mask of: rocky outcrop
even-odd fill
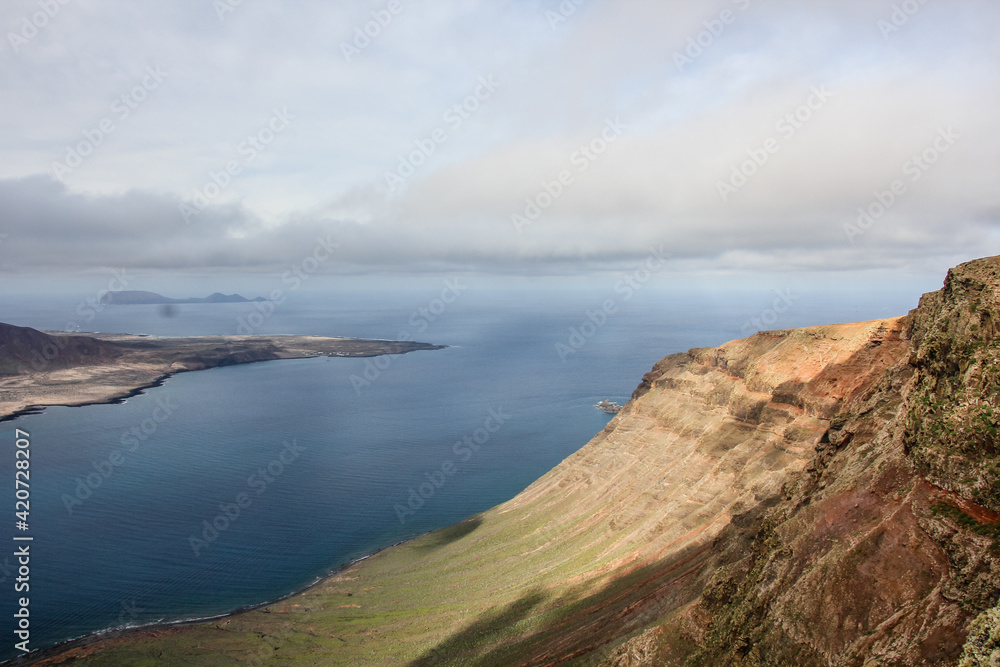
[[[928,480],[1000,512],[1000,467],[996,466],[1000,452],[1000,337],[1000,262],[982,261],[960,266],[950,271],[943,290],[925,296],[912,315],[913,347],[911,363],[916,370],[915,382],[906,417],[905,445],[910,456]]]

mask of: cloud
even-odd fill
[[[329,271],[469,269],[530,272],[628,263],[661,245],[679,261],[705,266],[846,268],[920,263],[931,257],[967,257],[998,252],[1000,144],[996,118],[1000,48],[989,29],[1000,12],[994,3],[927,4],[911,15],[895,15],[892,2],[682,2],[576,3],[568,16],[558,13],[567,3],[455,0],[428,6],[404,2],[402,12],[374,30],[385,3],[374,1],[345,7],[307,1],[291,9],[246,2],[220,20],[209,3],[187,2],[140,9],[102,2],[69,4],[16,53],[0,49],[0,80],[11,101],[0,110],[0,234],[0,272],[21,273],[128,267],[174,270],[278,271],[310,254],[317,238],[335,238],[341,248]],[[177,211],[234,159],[241,173],[188,225]],[[115,125],[78,168],[57,182],[51,167],[108,117]],[[295,117],[252,161],[238,148],[283,107]],[[150,66],[168,74],[124,119],[111,106],[140,85]],[[860,234],[847,231],[897,180],[906,187]],[[38,9],[35,3],[17,1],[4,6],[9,27]],[[342,48],[368,27],[370,44],[346,59]],[[940,130],[958,135],[946,152],[934,149]],[[400,172],[401,160],[412,167],[401,185],[385,174]],[[481,97],[483,78],[500,87]]]

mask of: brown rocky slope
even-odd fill
[[[997,348],[993,343],[993,322],[1000,310],[1000,258],[989,258],[953,268],[941,291],[926,295],[904,323],[897,361],[862,385],[832,415],[830,426],[804,474],[790,481],[773,507],[753,511],[733,522],[715,543],[721,565],[686,615],[704,620],[692,630],[679,615],[668,617],[619,649],[614,664],[847,665],[884,665],[997,664],[987,658],[996,647],[997,610],[978,619],[966,646],[972,620],[995,605],[1000,591],[1000,569],[994,539],[1000,535],[1000,514],[995,513],[998,442],[993,408],[997,394]],[[698,638],[691,646],[673,640],[686,629]]]
[[[942,291],[926,297],[907,318],[756,334],[745,340],[667,357],[646,375],[632,400],[594,440],[509,502],[455,526],[382,552],[298,596],[260,610],[193,627],[155,630],[78,647],[52,660],[102,665],[151,664],[510,665],[979,665],[1000,657],[999,556],[1000,518],[994,496],[998,444],[990,411],[996,395],[994,328],[1000,292],[1000,258],[990,258],[953,268]]]

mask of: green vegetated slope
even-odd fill
[[[942,292],[927,296],[908,318],[757,334],[748,339],[665,358],[647,375],[626,407],[594,440],[510,502],[449,528],[379,553],[296,598],[210,624],[133,635],[75,648],[53,662],[104,665],[673,665],[795,665],[952,664],[990,654],[996,625],[997,575],[994,538],[1000,519],[992,503],[995,444],[984,403],[996,396],[990,360],[1000,261],[994,257],[953,269]]]

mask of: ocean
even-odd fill
[[[0,483],[10,508],[8,536],[30,535],[30,593],[15,593],[18,567],[14,541],[0,558],[0,616],[4,617],[0,659],[14,658],[15,600],[30,597],[30,648],[37,649],[110,628],[210,617],[279,598],[381,548],[458,521],[510,499],[592,438],[611,418],[592,406],[604,397],[624,403],[643,376],[664,355],[742,337],[761,325],[777,328],[903,315],[916,302],[917,292],[798,295],[781,306],[779,292],[750,288],[730,292],[650,287],[627,296],[614,279],[548,285],[460,282],[456,288],[444,279],[408,285],[291,294],[267,313],[252,304],[180,305],[170,313],[156,306],[81,307],[81,297],[0,296],[0,322],[57,330],[73,319],[85,330],[163,335],[233,335],[242,327],[265,334],[287,333],[416,340],[450,346],[446,349],[371,359],[324,358],[267,362],[181,374],[121,404],[52,408],[0,424]],[[19,533],[14,516],[15,428],[30,433],[30,529]]]

